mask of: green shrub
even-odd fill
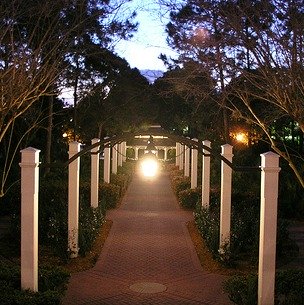
[[[38,284],[39,292],[36,293],[25,290],[21,290],[20,284],[21,282],[20,267],[7,262],[0,261],[0,286],[1,304],[6,305],[56,305],[61,303],[61,299],[65,290],[69,278],[69,274],[56,267],[49,269],[39,269]]]
[[[175,166],[171,168],[169,168],[169,175],[171,180],[172,180],[176,177],[183,177],[183,171],[176,168],[176,166]]]
[[[68,258],[67,246],[68,242],[68,184],[61,181],[55,180],[50,181],[48,180],[41,180],[39,188],[39,219],[38,223],[39,237],[39,244],[49,246],[55,254],[63,258]],[[90,183],[85,181],[80,183],[79,218],[79,242],[80,254],[83,255],[90,250],[95,239],[98,231],[104,220],[105,209],[101,201],[98,208],[94,209],[90,206]],[[16,242],[20,242],[20,202],[12,216],[11,229],[11,234]],[[109,202],[111,200],[110,194],[106,193]],[[100,189],[100,197],[103,197],[102,190],[102,186]],[[118,201],[116,196],[113,201]]]
[[[38,223],[39,231],[39,242],[44,245],[47,245],[53,249],[55,254],[61,256],[61,257],[66,255],[68,235],[68,187],[67,182],[63,182],[60,180],[41,180],[39,187],[39,213],[38,211],[39,219]]]
[[[110,177],[111,184],[112,184],[116,185],[120,187],[120,196],[122,196],[125,192],[127,188],[129,183],[129,179],[128,175],[124,174],[111,174],[111,179]]]
[[[214,210],[203,208],[201,208],[201,204],[199,203],[198,202],[198,207],[195,213],[194,212],[195,222],[197,227],[200,233],[204,239],[206,243],[206,244],[213,256],[214,257],[218,257],[219,241],[219,215],[218,210]]]
[[[225,292],[228,293],[229,299],[236,304],[241,305],[257,305],[257,289],[258,285],[257,276],[253,275],[247,276],[234,276],[230,278],[224,283],[223,287]]]
[[[120,196],[120,187],[116,185],[109,183],[105,183],[100,185],[101,199],[106,209],[108,209],[115,208],[119,200]]]
[[[195,219],[197,226],[207,245],[214,256],[220,260],[226,265],[233,266],[240,260],[249,262],[256,265],[258,261],[259,239],[260,213],[260,205],[259,198],[255,198],[253,194],[234,194],[232,198],[231,232],[229,249],[227,248],[227,253],[222,253],[220,256],[218,252],[219,246],[219,231],[220,199],[218,193],[211,192],[210,209],[201,209],[200,203],[195,214]],[[296,256],[297,249],[295,243],[289,238],[288,223],[286,220],[278,219],[277,232],[277,256],[281,261]]]
[[[292,269],[288,270],[281,270],[276,272],[275,287],[275,305],[295,305],[304,303],[304,293],[303,289],[304,285],[304,270],[296,269]],[[238,305],[257,305],[258,275],[250,275],[248,276],[234,276],[230,278],[224,282],[224,290],[228,295],[231,301]]]
[[[41,177],[39,185],[39,199],[38,210],[39,219],[38,223],[39,237],[39,244],[44,245],[51,248],[54,254],[64,258],[68,258],[68,253],[67,249],[68,241],[68,180],[65,172],[63,172],[64,178],[62,180],[60,175],[51,174],[46,177]],[[98,231],[104,220],[106,209],[115,208],[121,196],[126,189],[131,179],[134,168],[133,162],[126,162],[123,167],[120,167],[120,173],[114,176],[117,184],[99,184],[99,196],[100,198],[98,208],[95,209],[90,206],[91,196],[91,184],[89,180],[80,180],[79,201],[79,242],[80,254],[83,255],[90,250],[95,239]],[[20,190],[20,183],[16,183],[16,185],[12,188],[10,193],[11,217],[10,236],[16,244],[20,243],[20,233],[21,229],[20,224],[20,207],[21,203]],[[84,171],[89,167],[82,167],[82,176],[87,178],[88,174]]]
[[[195,209],[195,208],[197,204],[200,200],[201,196],[201,189],[199,188],[195,188],[197,189],[187,189],[180,191],[178,195],[178,199],[181,205],[185,208],[191,209]]]
[[[180,176],[176,176],[172,178],[172,183],[173,189],[176,195],[178,196],[180,191],[187,190],[185,189],[190,189],[191,185],[190,178],[188,177]]]
[[[283,305],[304,304],[304,289],[303,291],[304,283],[304,270],[296,269],[291,269],[287,270],[283,270],[276,273],[276,284],[275,288],[276,292],[275,291],[276,298],[279,302],[280,305],[285,304]]]
[[[62,254],[62,252],[66,252],[67,244],[67,184],[60,181],[55,180],[41,179],[39,186],[39,194],[38,215],[39,219],[38,223],[39,237],[39,244],[48,244],[53,249],[56,254]],[[14,243],[20,243],[21,229],[21,211],[20,184],[19,188],[16,192],[15,198],[11,212],[10,235]]]
[[[79,231],[78,235],[79,241],[79,254],[83,256],[89,251],[90,251],[98,233],[101,226],[105,221],[102,207],[93,208],[89,206],[88,202],[84,202],[82,201],[80,205],[79,224]]]
[[[135,170],[136,164],[136,162],[130,161],[126,161],[128,162],[124,162],[122,167],[118,167],[118,174],[124,174],[128,175],[128,176],[130,180]]]

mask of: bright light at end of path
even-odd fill
[[[142,174],[146,177],[154,177],[157,175],[158,171],[158,164],[157,160],[150,158],[146,158],[148,159],[144,159],[141,164],[141,168]]]

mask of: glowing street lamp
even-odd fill
[[[158,160],[156,155],[157,151],[157,149],[154,144],[153,139],[153,138],[150,134],[150,137],[148,141],[148,144],[145,150],[145,153],[141,161],[141,171],[144,177],[155,177],[157,174],[159,170],[159,165]]]
[[[237,142],[241,144],[247,145],[247,147],[249,142],[248,133],[244,131],[237,131],[239,132],[234,132],[230,133],[230,136]]]
[[[235,135],[237,136],[235,137],[238,142],[243,142],[243,144],[246,140],[246,135],[243,133],[239,133]]]
[[[149,154],[149,156],[145,156],[141,162],[141,169],[143,176],[148,177],[154,177],[157,175],[159,167],[158,164],[158,162],[154,154],[154,157]]]

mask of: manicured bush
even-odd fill
[[[181,205],[185,208],[191,209],[195,209],[196,206],[199,201],[200,201],[201,197],[201,190],[200,188],[196,188],[194,189],[187,189],[183,190],[178,193],[178,199]]]
[[[70,256],[67,250],[68,240],[68,187],[67,170],[60,169],[52,173],[45,177],[40,177],[39,186],[39,206],[38,216],[39,244],[50,248],[58,256],[66,259]],[[92,208],[90,203],[91,199],[91,186],[90,179],[85,180],[89,175],[85,171],[89,166],[82,167],[82,179],[80,179],[79,200],[79,255],[85,255],[91,248],[99,229],[103,223],[105,218],[106,209],[115,208],[121,196],[125,191],[131,179],[134,168],[134,163],[130,162],[126,162],[123,167],[119,167],[119,173],[115,176],[114,181],[117,185],[112,183],[108,184],[99,183],[99,201],[98,208]],[[21,227],[20,214],[21,199],[20,192],[20,183],[16,183],[10,191],[9,203],[11,212],[11,219],[10,234],[11,238],[16,245],[20,242]],[[88,163],[89,159],[84,159]]]
[[[6,305],[15,305],[19,304],[26,305],[56,305],[61,303],[61,299],[64,293],[69,278],[69,274],[56,267],[49,269],[39,269],[38,284],[39,292],[35,293],[28,291],[21,290],[20,282],[21,284],[20,267],[6,261],[0,261],[0,286],[1,304]]]
[[[183,177],[183,171],[178,169],[176,169],[178,168],[174,166],[174,168],[173,166],[170,170],[169,168],[169,175],[171,180],[172,180],[177,177],[181,177],[179,178]]]
[[[39,242],[43,245],[47,245],[52,248],[55,254],[62,257],[67,255],[68,231],[68,187],[67,183],[60,180],[41,180],[39,187],[39,210],[38,214],[39,218],[38,224],[39,230]]]
[[[88,202],[81,201],[80,207],[79,220],[79,236],[78,234],[79,242],[79,255],[85,256],[87,252],[91,250],[93,243],[95,240],[100,228],[105,220],[102,207],[100,206],[96,208],[91,207]]]
[[[129,183],[129,179],[128,175],[124,174],[111,174],[111,179],[110,177],[111,184],[113,184],[119,186],[120,190],[119,193],[121,197],[125,192],[127,188]]]
[[[190,189],[191,185],[190,178],[188,177],[180,176],[176,176],[172,178],[172,184],[174,193],[178,196],[180,191],[187,190],[185,189]]]
[[[55,254],[63,258],[68,258],[67,246],[68,242],[68,183],[57,180],[41,180],[39,187],[39,219],[38,223],[39,235],[39,244],[49,246]],[[90,206],[90,183],[84,181],[80,183],[79,218],[79,242],[80,254],[83,255],[90,250],[97,233],[104,220],[105,208],[101,200],[98,208],[94,209]],[[11,225],[11,234],[15,242],[20,242],[20,200],[16,205],[12,218]],[[119,192],[116,188],[116,192],[112,194],[108,192],[105,193],[106,201],[112,204],[117,202],[119,198]],[[103,187],[100,185],[100,197],[103,198]]]
[[[195,221],[197,227],[200,233],[204,239],[208,248],[212,254],[214,258],[218,257],[219,241],[219,216],[218,209],[211,209],[201,208],[201,204],[198,203],[196,212],[194,213]]]
[[[215,258],[219,259],[223,264],[230,266],[235,266],[240,261],[245,261],[253,265],[257,265],[258,259],[259,241],[260,207],[259,199],[247,193],[247,197],[241,194],[233,196],[232,201],[231,229],[230,246],[226,248],[226,252],[219,254],[219,229],[220,203],[219,194],[211,192],[211,197],[209,209],[201,209],[200,203],[194,215],[197,226],[207,245]],[[288,222],[279,218],[277,229],[277,256],[280,261],[296,256],[297,248],[295,244],[289,237]]]
[[[276,272],[275,287],[275,305],[291,305],[304,304],[304,293],[303,289],[304,285],[304,270],[296,269],[292,269],[288,270],[281,270]],[[231,301],[238,305],[257,305],[258,275],[249,275],[247,276],[234,276],[230,278],[224,282],[224,290],[228,295]]]
[[[230,300],[234,303],[240,305],[257,305],[257,291],[258,283],[256,275],[250,275],[248,276],[234,276],[228,279],[223,285],[224,290],[228,295]]]
[[[106,209],[108,209],[115,208],[120,198],[120,187],[111,183],[102,183],[104,184],[100,184],[100,192],[101,200],[103,203]]]
[[[128,175],[128,176],[130,180],[134,172],[136,166],[136,162],[135,162],[128,160],[127,162],[123,163],[123,166],[119,166],[118,169],[118,174],[124,174]]]

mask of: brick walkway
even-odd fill
[[[72,275],[63,304],[68,305],[88,304],[92,305],[103,304],[115,305],[126,304],[147,304],[186,305],[190,304],[213,305],[225,305],[232,304],[222,290],[221,285],[225,277],[202,270],[186,227],[186,222],[192,219],[192,213],[179,208],[172,191],[169,180],[166,174],[162,174],[156,181],[143,180],[140,176],[135,175],[119,209],[109,211],[107,217],[113,220],[113,225],[97,263],[92,269]]]

